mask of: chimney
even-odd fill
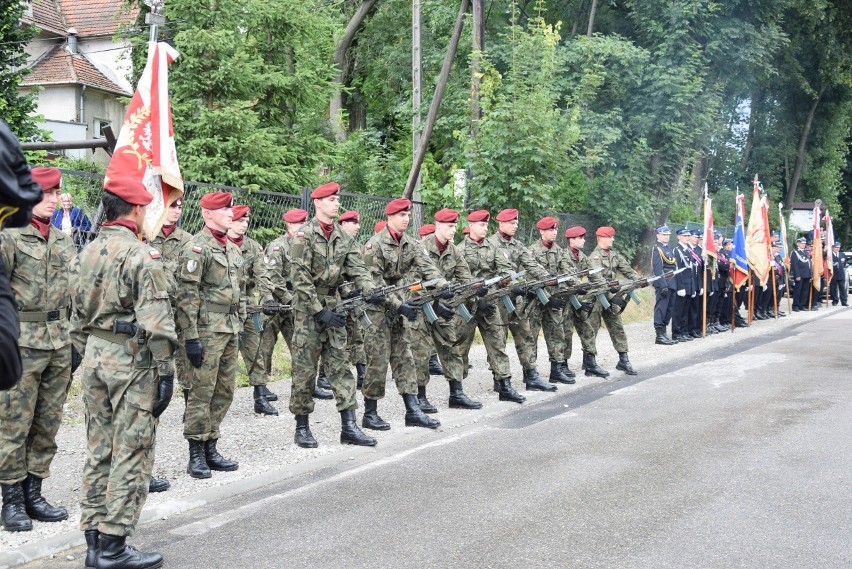
[[[69,28],[67,31],[67,47],[68,51],[72,54],[78,54],[78,43],[77,32],[75,28]]]

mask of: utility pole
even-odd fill
[[[165,0],[145,0],[145,4],[152,10],[146,15],[145,22],[151,26],[150,29],[149,42],[156,42],[158,38],[158,26],[166,24],[166,19],[162,14],[162,10],[164,6]]]
[[[413,146],[412,157],[416,154],[420,145],[421,134],[420,130],[421,120],[422,90],[422,67],[421,44],[421,0],[412,0],[412,105],[413,109],[412,128],[412,140]],[[413,189],[413,196],[415,200],[419,200],[419,192],[421,181],[419,171]]]

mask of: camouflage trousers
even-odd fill
[[[289,408],[293,415],[308,415],[314,411],[313,395],[320,358],[324,361],[325,371],[335,396],[337,410],[341,411],[358,408],[355,397],[356,385],[347,361],[346,328],[327,328],[319,331],[313,315],[297,312],[294,315],[294,334],[292,340],[292,387]]]
[[[417,383],[418,387],[428,385],[431,377],[429,370],[429,359],[433,353],[438,353],[444,372],[444,376],[447,381],[461,381],[464,377],[463,356],[458,338],[457,330],[461,328],[463,321],[459,316],[455,316],[451,321],[447,322],[439,318],[435,323],[431,324],[420,318],[410,330],[410,343],[415,366]]]
[[[254,319],[250,317],[246,320],[239,344],[239,348],[244,362],[250,385],[254,386],[267,384],[267,374],[264,362],[264,358],[261,352],[261,333],[258,332],[255,327]]]
[[[279,332],[284,339],[292,356],[293,352],[292,340],[294,331],[294,317],[292,312],[288,312],[275,315],[264,322],[264,329],[261,334],[260,343],[260,348],[266,379],[263,383],[267,383],[271,377],[272,371],[272,357],[278,338]]]
[[[192,384],[188,397],[184,427],[184,437],[188,440],[203,441],[220,439],[220,426],[233,400],[238,366],[238,335],[226,333],[210,333],[202,332],[200,339],[204,350],[204,359],[201,368],[189,367]]]
[[[533,337],[529,321],[525,315],[526,304],[522,301],[518,301],[515,312],[509,313],[502,301],[498,304],[499,312],[503,321],[507,325],[503,329],[503,333],[507,337],[509,331],[511,331],[516,351],[521,365],[524,370],[532,369],[536,367],[537,359],[537,337]]]
[[[467,377],[470,348],[473,342],[476,329],[478,328],[482,337],[486,350],[488,362],[495,377],[500,378],[506,378],[511,377],[510,361],[506,351],[506,332],[505,327],[498,311],[489,317],[477,310],[473,312],[473,318],[468,322],[464,323],[458,331],[459,343],[459,349],[463,359],[462,367],[464,376]]]
[[[413,324],[406,321],[395,313],[382,310],[369,310],[369,316],[374,324],[364,331],[367,361],[366,373],[362,391],[365,398],[381,399],[385,396],[388,368],[390,368],[399,394],[417,394],[417,382],[414,357],[412,353],[410,328]]]
[[[103,533],[119,536],[131,535],[138,521],[141,510],[147,498],[149,481],[154,461],[155,434],[157,422],[152,413],[156,397],[157,376],[156,369],[135,368],[133,357],[126,354],[123,345],[114,344],[90,335],[81,369],[82,396],[85,409],[88,450],[83,476],[80,526],[82,530],[96,529]]]
[[[359,320],[350,314],[347,320],[346,330],[347,334],[347,342],[349,354],[349,364],[354,365],[359,363],[366,364],[366,357],[363,328]]]
[[[191,387],[191,377],[189,371],[190,365],[186,356],[185,348],[182,338],[175,349],[174,354],[175,376],[182,390],[189,390]]]
[[[57,450],[55,438],[61,423],[63,408],[71,381],[70,363],[71,347],[67,346],[59,350],[40,350],[20,347],[23,370],[21,380],[8,391],[0,391],[0,483],[13,484],[24,480],[29,472],[42,479],[50,477],[50,465]]]
[[[562,362],[568,359],[565,335],[563,324],[564,317],[563,310],[558,310],[546,308],[540,302],[536,301],[527,308],[527,312],[532,338],[537,339],[540,332],[543,329],[550,362]],[[537,341],[532,344],[532,348],[537,355]]]
[[[574,330],[576,330],[580,340],[582,349],[584,353],[597,354],[596,343],[596,335],[589,322],[590,317],[586,317],[579,315],[574,309],[566,307],[563,311],[564,318],[563,323],[563,327],[565,334],[566,357],[570,358],[572,353],[573,337]]]
[[[614,348],[620,353],[628,351],[627,337],[623,325],[620,314],[615,314],[609,309],[604,309],[600,303],[596,303],[589,317],[588,321],[594,333],[596,338],[599,331],[602,318],[605,324]]]

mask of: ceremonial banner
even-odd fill
[[[782,248],[781,253],[782,261],[786,267],[790,267],[789,249],[788,245],[786,223],[782,209],[782,204],[779,204],[780,234],[781,248]]]
[[[704,242],[703,253],[705,259],[709,256],[716,258],[718,258],[718,253],[714,237],[714,223],[711,204],[712,200],[708,197],[705,188],[704,211]]]
[[[765,216],[758,183],[755,178],[752,205],[745,239],[747,258],[749,264],[762,285],[766,284],[770,269],[769,248],[769,234],[764,220]]]
[[[834,242],[833,221],[827,209],[824,219],[826,227],[825,236],[825,249],[826,253],[825,274],[826,282],[829,283],[833,277],[833,250]]]
[[[746,251],[744,224],[744,195],[737,195],[736,200],[736,214],[734,238],[733,240],[734,246],[731,252],[730,263],[731,270],[730,274],[734,287],[737,288],[748,279],[749,272]]]
[[[150,241],[156,237],[163,224],[168,206],[183,195],[183,182],[177,159],[168,90],[168,65],[178,57],[178,53],[166,43],[149,42],[148,59],[123,121],[114,152],[107,169],[106,178],[131,177],[143,183],[154,199],[148,206],[143,227],[144,234]]]
[[[821,290],[821,277],[824,271],[823,256],[823,241],[821,229],[821,210],[819,206],[816,206],[813,211],[814,215],[814,224],[813,233],[814,231],[812,254],[812,285],[817,291]]]

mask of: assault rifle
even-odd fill
[[[602,267],[595,269],[586,269],[581,271],[568,273],[535,281],[523,283],[523,287],[528,292],[534,293],[543,306],[549,301],[550,297],[543,288],[550,286],[556,286],[574,279],[578,279],[593,274],[603,271]]]
[[[247,314],[277,314],[292,311],[292,305],[288,304],[274,303],[266,303],[268,304],[256,305],[247,305]]]
[[[422,294],[412,303],[422,307],[428,323],[434,323],[438,318],[434,310],[432,303],[441,297],[448,291],[451,295],[451,300],[446,301],[447,306],[456,310],[467,321],[472,317],[464,303],[475,296],[480,295],[482,290],[486,290],[502,281],[511,282],[513,273],[508,275],[474,279],[465,283],[449,283],[446,287],[434,289]]]
[[[435,280],[428,281],[418,281],[397,285],[390,285],[383,287],[379,287],[365,293],[363,291],[357,295],[342,300],[334,307],[332,311],[340,315],[349,317],[348,314],[357,313],[363,327],[368,328],[373,324],[366,311],[367,298],[375,296],[381,297],[385,297],[396,292],[406,291],[413,294],[435,286]],[[354,284],[348,281],[342,284],[341,287]]]
[[[526,271],[520,271],[492,277],[486,279],[481,278],[459,286],[463,287],[452,299],[447,302],[448,306],[456,310],[465,322],[469,322],[473,317],[465,303],[477,295],[482,288],[489,289],[498,284],[504,287],[522,277]],[[504,304],[509,311],[514,311],[515,307],[508,295],[511,287],[501,289],[501,295],[494,296],[490,293],[481,298],[484,300],[490,298],[495,298],[498,296],[505,296]],[[509,305],[505,305],[508,300]]]
[[[480,300],[487,303],[500,298],[508,314],[515,312],[516,307],[512,299],[513,295],[512,289],[516,286],[512,284],[521,278],[526,273],[525,269],[518,272],[511,272],[507,275],[503,275],[497,283],[502,287],[490,291],[485,295]],[[473,317],[464,304],[460,304],[457,310],[462,317],[467,323]]]
[[[683,267],[676,270],[664,272],[662,275],[639,279],[623,284],[620,292],[615,295],[610,299],[611,309],[614,313],[621,314],[626,307],[628,300],[632,300],[637,306],[641,302],[638,296],[635,292],[637,289],[647,287],[656,280],[665,279],[669,279],[687,268]]]

